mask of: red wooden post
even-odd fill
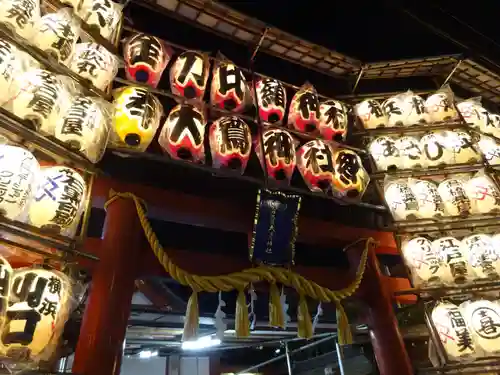
[[[139,257],[142,244],[142,232],[133,201],[128,199],[119,198],[108,206],[101,249],[99,254],[100,260],[94,271],[90,293],[81,329],[73,366],[73,372],[80,375],[119,375],[124,341],[130,310],[132,296],[135,288],[134,284],[138,271]]]

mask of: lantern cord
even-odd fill
[[[280,267],[272,267],[264,265],[225,275],[215,276],[204,276],[192,274],[176,265],[162,247],[146,216],[146,205],[144,200],[131,193],[120,193],[110,189],[109,199],[105,204],[105,209],[118,198],[133,200],[135,205],[139,220],[147,240],[160,263],[169,275],[182,285],[191,287],[193,294],[203,291],[215,293],[221,291],[227,292],[233,290],[238,290],[240,295],[242,291],[252,283],[266,281],[272,284],[279,283],[295,289],[302,299],[309,297],[325,303],[335,303],[339,320],[339,342],[347,344],[352,343],[352,336],[349,329],[348,319],[341,303],[343,299],[350,297],[355,293],[362,281],[370,249],[378,245],[374,238],[368,238],[365,242],[365,246],[353,282],[345,288],[336,291],[323,287],[288,269]],[[198,312],[193,311],[198,297],[193,295],[191,308],[192,316],[185,319],[197,324]],[[306,335],[312,334],[312,329],[307,329]],[[242,328],[241,332],[246,333],[248,329]],[[247,322],[243,315],[242,322]]]

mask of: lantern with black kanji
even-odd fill
[[[35,26],[40,18],[40,0],[10,0],[0,2],[0,23],[2,24],[14,34],[16,34],[27,40],[31,40],[35,33]]]
[[[441,133],[447,150],[450,150],[452,153],[451,162],[454,164],[460,164],[477,163],[481,161],[481,157],[476,150],[476,148],[473,143],[474,142],[471,136],[465,131],[457,130],[452,131],[444,131]],[[474,139],[476,136],[474,133]]]
[[[481,134],[477,143],[477,146],[487,162],[491,165],[496,165],[496,166],[500,165],[500,145],[494,138]]]
[[[292,176],[296,163],[295,141],[288,132],[284,130],[271,128],[264,131],[262,135],[263,143],[262,146],[259,138],[256,143],[255,150],[263,168],[267,169],[268,178],[269,177],[275,180],[289,182]]]
[[[327,192],[331,189],[334,176],[333,153],[331,147],[323,141],[318,139],[307,142],[298,149],[297,154],[297,167],[305,182],[311,191],[318,191]]]
[[[439,122],[456,120],[458,115],[454,105],[453,106],[454,97],[453,93],[448,85],[445,85],[435,93],[431,95],[426,99],[425,104],[425,108],[429,118],[430,122],[434,123]]]
[[[164,124],[158,139],[160,145],[172,158],[194,162],[203,162],[205,158],[204,147],[204,138],[206,122],[206,118],[203,110],[195,106],[185,104],[183,105],[178,105],[171,110]]]
[[[434,250],[430,241],[423,237],[416,237],[402,243],[402,251],[406,264],[411,270],[411,274],[413,278],[413,285],[416,287],[432,284],[441,284],[446,276],[446,270],[442,263],[438,254]]]
[[[116,148],[130,148],[142,151],[145,151],[153,139],[158,128],[163,114],[163,109],[159,100],[152,94],[147,89],[135,86],[129,86],[118,89],[114,91],[113,113],[113,130],[110,136],[111,145]]]
[[[393,138],[386,136],[380,136],[371,141],[368,146],[368,150],[378,170],[382,171],[389,170],[397,169],[401,164],[400,153]]]
[[[404,169],[409,169],[418,168],[422,167],[423,161],[422,152],[420,142],[418,138],[410,136],[404,136],[396,139],[395,146],[399,153],[398,165]]]
[[[216,62],[214,67],[211,88],[210,97],[212,105],[221,109],[234,112],[242,112],[250,99],[250,92],[244,75],[241,69],[231,62],[224,59]]]
[[[433,250],[435,253],[439,254],[441,261],[446,265],[451,277],[450,281],[458,284],[462,284],[470,280],[472,276],[472,271],[468,262],[468,256],[467,249],[462,246],[461,241],[453,237],[450,236],[446,237],[442,237],[437,239],[432,242]]]
[[[382,107],[378,101],[371,99],[360,102],[356,105],[354,111],[357,118],[365,129],[373,129],[387,126],[388,119]]]
[[[435,167],[437,166],[454,164],[454,157],[455,153],[452,147],[448,145],[443,132],[436,131],[425,134],[420,140],[420,148],[422,152],[422,162],[424,167]]]
[[[207,55],[193,51],[186,51],[179,55],[170,69],[170,79],[171,89],[174,94],[189,99],[202,99],[205,93],[209,72],[210,63]]]
[[[500,353],[500,306],[497,301],[481,300],[474,301],[469,301],[462,303],[461,308],[470,330],[473,342],[476,347],[484,351],[484,356],[498,356]]]
[[[9,305],[11,290],[13,275],[13,269],[9,262],[2,256],[0,256],[0,329],[3,329],[4,325],[6,321],[7,313],[7,308]]]
[[[117,33],[122,17],[123,5],[111,0],[83,0],[80,9],[75,9],[80,17],[93,29],[107,40],[111,40]]]
[[[447,215],[452,216],[460,216],[465,217],[471,214],[472,208],[471,201],[466,191],[464,181],[458,178],[450,178],[441,182],[438,187],[438,191],[443,200]]]
[[[384,191],[385,200],[395,220],[407,220],[416,219],[418,216],[419,205],[416,197],[405,180],[397,180],[395,181],[391,181],[386,184]]]
[[[277,124],[281,123],[284,117],[286,109],[286,100],[287,98],[285,89],[279,80],[268,78],[263,78],[257,82],[256,87],[258,108],[260,119],[264,122],[270,124]]]
[[[13,96],[11,91],[13,82],[21,72],[23,59],[23,54],[12,44],[4,40],[0,39],[0,86],[3,88],[0,91],[0,103],[7,103]]]
[[[480,129],[483,133],[490,134],[498,138],[500,137],[500,115],[495,113],[487,112],[488,119],[485,123],[483,128],[481,129]]]
[[[334,195],[340,198],[345,198],[351,200],[360,200],[365,192],[370,180],[369,174],[364,167],[361,159],[355,151],[346,148],[336,147],[333,152],[334,176],[333,175],[332,191]]]
[[[290,127],[301,132],[310,133],[318,130],[320,122],[320,106],[317,93],[314,87],[309,83],[305,83],[295,94],[292,98],[290,105],[288,116],[288,123]]]
[[[210,126],[209,139],[212,158],[212,165],[217,168],[224,168],[236,170],[243,174],[250,157],[252,145],[252,140],[250,128],[242,119],[236,116],[221,117]]]
[[[484,234],[474,234],[464,238],[462,241],[462,245],[464,248],[464,253],[468,254],[469,264],[475,276],[480,279],[498,279],[500,274],[500,249],[495,248],[491,236]]]
[[[70,236],[74,234],[84,206],[86,195],[86,184],[83,178],[76,170],[62,166],[42,168],[38,187],[29,207],[29,224],[53,233],[62,234]]]
[[[480,173],[468,181],[465,184],[467,194],[471,201],[472,211],[475,213],[485,214],[495,212],[500,212],[500,194],[492,179],[484,173]]]
[[[127,79],[147,84],[152,87],[157,87],[163,72],[168,64],[174,52],[169,48],[159,39],[153,36],[141,33],[137,33],[126,39],[124,47],[125,71]]]
[[[489,119],[489,115],[486,109],[483,108],[481,102],[481,97],[476,97],[461,102],[457,104],[457,108],[460,112],[465,121],[471,126],[476,128],[479,130],[483,129]]]
[[[332,140],[338,142],[344,141],[347,135],[348,125],[348,110],[345,104],[336,100],[328,100],[320,104],[320,117],[319,130],[323,138],[327,140]]]
[[[421,218],[438,218],[445,215],[445,210],[444,203],[438,191],[437,186],[433,181],[410,179],[409,181],[409,185],[413,193],[417,200],[419,209],[418,208],[417,216]]]
[[[22,358],[36,363],[53,359],[71,309],[71,285],[68,277],[58,271],[41,269],[24,268],[15,270],[13,277],[10,302],[7,312],[6,324],[3,329],[0,348],[3,354],[14,359]]]
[[[382,103],[382,107],[387,117],[387,126],[393,127],[394,126],[401,126],[405,125],[406,120],[410,112],[410,108],[405,100],[405,93],[399,94],[389,98]]]
[[[428,122],[429,118],[425,105],[425,101],[419,96],[415,94],[411,91],[407,91],[404,96],[405,107],[406,113],[406,117],[403,122],[404,126],[409,126],[413,125],[424,124]]]

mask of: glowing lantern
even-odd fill
[[[423,158],[423,162],[424,166],[437,166],[449,164],[453,164],[453,159],[454,153],[452,149],[448,148],[446,142],[443,132],[431,132],[423,136],[420,141],[420,149],[422,150]]]
[[[125,69],[127,79],[147,84],[153,87],[157,87],[163,72],[173,55],[173,51],[166,47],[164,43],[158,38],[140,33],[137,33],[126,40],[124,47]]]
[[[448,356],[452,359],[456,359],[469,357],[475,354],[476,350],[472,340],[471,333],[464,317],[460,309],[454,304],[446,302],[439,302],[433,310],[431,316],[432,322],[439,335],[439,338]]]
[[[481,129],[482,132],[490,134],[496,137],[500,137],[500,116],[499,114],[489,113],[489,118],[487,122],[487,126],[483,129]]]
[[[387,117],[387,126],[403,126],[405,123],[407,118],[410,113],[411,107],[408,106],[405,100],[405,94],[400,94],[390,98],[383,102],[382,107]]]
[[[0,103],[5,103],[11,99],[11,85],[16,74],[18,74],[21,68],[21,54],[15,46],[4,40],[0,39],[0,84],[2,88],[0,91]]]
[[[437,186],[434,182],[425,180],[410,180],[410,187],[418,203],[419,209],[417,215],[421,218],[434,218],[444,216],[445,212],[444,207],[444,203],[438,192]]]
[[[339,142],[345,140],[347,134],[348,122],[348,110],[345,104],[339,101],[333,100],[328,100],[320,105],[320,121],[319,130],[324,139],[329,140],[333,140]]]
[[[229,111],[238,112],[242,112],[249,98],[249,91],[245,77],[240,68],[228,61],[220,61],[214,68],[211,90],[211,96],[210,96],[212,105]]]
[[[425,106],[425,101],[419,96],[410,91],[408,91],[404,96],[405,107],[406,111],[406,117],[403,122],[404,125],[409,126],[417,124],[424,124],[428,122],[429,118]]]
[[[473,212],[477,213],[486,214],[492,212],[496,212],[500,211],[500,194],[491,178],[483,174],[481,174],[469,180],[466,184],[466,191],[468,196],[471,200],[472,208]]]
[[[128,86],[114,91],[114,130],[111,134],[111,142],[114,147],[127,147],[145,151],[153,139],[156,132],[160,124],[161,117],[163,113],[163,109],[159,100],[146,89],[134,86]]]
[[[0,2],[0,22],[15,34],[20,36],[27,40],[31,40],[31,39],[35,32],[34,28],[40,17],[40,1],[34,0],[11,0]]]
[[[438,187],[438,191],[443,200],[447,214],[451,216],[468,216],[471,212],[472,207],[471,205],[471,201],[467,194],[465,187],[463,183],[460,179],[454,178],[450,178],[441,182]]]
[[[411,271],[414,281],[414,286],[418,287],[423,284],[441,283],[446,276],[446,270],[441,263],[439,256],[439,254],[435,253],[431,243],[429,240],[423,237],[416,237],[404,243],[402,247],[404,258]]]
[[[486,278],[495,279],[499,277],[500,265],[499,250],[495,249],[494,244],[490,236],[483,234],[475,234],[462,239],[462,246],[465,248],[463,252],[469,255],[469,264],[477,277],[481,279]]]
[[[471,333],[473,342],[476,346],[484,351],[486,355],[494,355],[500,352],[500,322],[500,307],[498,303],[485,300],[478,300],[473,302],[467,302],[462,304],[462,311]]]
[[[477,153],[473,145],[473,141],[470,135],[464,131],[445,131],[441,133],[444,140],[445,146],[447,150],[451,150],[453,154],[451,160],[453,164],[459,164],[476,163],[480,161],[481,159],[480,155]]]
[[[399,153],[399,159],[397,162],[398,165],[405,169],[411,169],[419,167],[422,167],[422,153],[421,149],[420,142],[417,138],[409,136],[404,136],[396,140],[395,146]]]
[[[167,118],[160,134],[158,141],[160,145],[172,158],[186,160],[194,162],[203,162],[205,157],[204,150],[204,138],[206,122],[206,118],[202,110],[194,106],[188,105],[178,105],[172,109]]]
[[[407,183],[402,181],[395,181],[389,182],[385,188],[384,196],[387,204],[395,220],[405,220],[417,218],[419,208],[417,199]]]
[[[111,115],[111,109],[109,103],[101,99],[84,96],[77,96],[71,103],[69,107],[56,126],[55,133],[56,138],[62,141],[71,149],[82,153],[88,157],[91,161],[96,162],[102,157],[107,143],[110,129]]]
[[[457,104],[457,108],[460,112],[465,121],[473,127],[478,129],[482,129],[485,127],[487,118],[486,116],[487,112],[482,106],[481,103],[480,98],[472,98],[461,102]]]
[[[72,16],[69,9],[63,8],[57,12],[44,15],[36,25],[36,34],[31,42],[51,56],[54,56],[56,60],[62,63],[67,64],[72,56],[80,33],[78,22]]]
[[[311,84],[305,83],[295,94],[291,100],[288,118],[288,124],[293,128],[301,132],[305,132],[310,133],[315,131],[319,128],[320,122],[320,106],[316,90]]]
[[[434,94],[429,96],[425,102],[425,108],[431,122],[439,122],[455,120],[457,117],[457,112],[453,104],[453,93],[447,84],[446,86],[439,90]]]
[[[235,116],[220,118],[211,125],[209,135],[209,139],[213,166],[217,168],[227,168],[237,170],[241,173],[245,171],[251,152],[252,140],[250,128],[243,120]]]
[[[305,182],[311,191],[321,191],[326,192],[330,190],[334,175],[334,170],[332,150],[328,144],[320,140],[312,140],[301,146],[297,152],[297,167]]]
[[[371,99],[363,101],[355,106],[355,113],[358,118],[365,129],[373,129],[383,127],[385,127],[388,121],[387,117],[383,110],[378,101]]]
[[[455,283],[460,284],[465,283],[470,277],[471,273],[468,266],[468,253],[464,252],[468,249],[463,248],[460,241],[453,237],[443,237],[433,241],[432,243],[433,251],[438,254],[442,262],[447,265],[448,268]]]
[[[262,133],[263,142],[263,146],[258,139],[255,149],[257,155],[261,163],[262,167],[267,169],[267,173],[269,177],[275,180],[289,182],[292,176],[296,163],[295,142],[291,135],[286,131],[279,129],[267,129]],[[262,154],[262,147],[264,152]]]
[[[0,312],[0,331],[2,331],[4,327],[6,319],[7,308],[9,304],[10,297],[13,273],[13,269],[9,263],[4,257],[0,256]]]
[[[189,99],[202,99],[204,95],[207,83],[209,72],[209,61],[207,55],[192,51],[186,51],[177,57],[170,71],[170,79],[171,89],[174,94]]]
[[[267,123],[274,124],[281,123],[284,117],[286,108],[286,92],[280,81],[269,78],[262,79],[257,82],[256,88],[258,103],[259,115],[261,120]]]
[[[400,160],[399,158],[400,154],[398,149],[396,148],[396,144],[395,140],[386,136],[382,136],[375,139],[369,144],[368,148],[369,152],[375,163],[378,170],[384,171],[385,170],[397,169],[400,164]]]
[[[102,36],[106,39],[110,40],[116,33],[122,17],[123,5],[117,3],[111,0],[83,0],[81,7],[78,11],[78,14],[91,28],[96,30]]]
[[[353,200],[359,200],[363,195],[370,181],[370,177],[364,167],[361,159],[357,153],[349,149],[339,147],[335,149],[333,155],[334,170],[335,172],[332,187],[332,191],[334,195],[340,198],[347,198]]]
[[[15,358],[25,358],[37,362],[42,360],[47,361],[56,353],[57,345],[69,315],[71,303],[71,290],[69,281],[65,275],[56,271],[40,269],[17,269],[14,274],[11,291],[11,303],[7,311],[6,325],[2,333],[1,340],[3,352],[8,356]]]
[[[479,142],[478,140],[477,146],[487,162],[491,165],[495,165],[500,166],[500,145],[492,138],[484,135],[480,135]]]
[[[500,249],[500,233],[496,234],[495,234],[491,237],[493,245],[495,249]]]
[[[104,91],[112,81],[116,75],[118,70],[118,62],[117,58],[102,46],[95,43],[78,43],[75,48],[75,52],[69,66],[71,70],[83,78],[88,80],[97,88]]]

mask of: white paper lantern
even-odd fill
[[[63,330],[69,314],[71,292],[70,285],[66,276],[56,271],[40,269],[19,269],[14,274],[11,292],[11,304],[8,309],[6,325],[1,336],[2,350],[6,355],[15,358],[25,358],[37,363],[42,360],[46,361],[52,358],[56,351],[59,338]]]
[[[494,244],[491,237],[485,234],[475,234],[462,239],[462,245],[464,248],[463,252],[469,254],[469,264],[477,278],[481,279],[486,278],[495,279],[499,277],[500,265],[500,249],[495,249]]]
[[[373,129],[381,127],[385,127],[388,121],[387,117],[378,101],[370,99],[357,104],[355,107],[355,113],[358,118],[365,129]]]
[[[429,117],[425,106],[425,102],[420,96],[416,95],[409,91],[404,97],[406,112],[407,110],[407,115],[403,122],[404,125],[408,126],[427,123],[429,121]]]
[[[319,129],[323,138],[327,140],[333,140],[338,142],[345,141],[348,125],[348,110],[345,104],[336,100],[328,100],[320,104],[320,122]]]
[[[289,127],[301,132],[308,133],[314,132],[318,130],[320,123],[320,106],[318,96],[315,88],[310,83],[304,83],[301,87],[293,96],[290,103],[288,117],[288,123]]]
[[[39,164],[33,155],[28,151],[22,148],[8,145],[0,145],[0,213],[10,219],[17,219],[21,215],[28,205],[36,186],[39,170]]]
[[[80,174],[76,171],[70,168],[61,166],[54,167],[42,168],[40,182],[36,193],[29,209],[29,221],[31,225],[58,233],[64,232],[69,233],[75,228],[81,215],[86,195],[86,183]]]
[[[437,186],[434,182],[425,180],[410,180],[410,186],[417,200],[419,208],[418,215],[421,218],[434,218],[444,216],[445,212],[444,203],[438,192]]]
[[[20,53],[16,47],[10,43],[4,40],[0,39],[0,87],[2,87],[2,90],[0,90],[0,104],[7,102],[12,96],[11,90],[11,86],[14,78],[20,73],[21,68]]]
[[[431,243],[429,240],[423,237],[416,237],[403,244],[402,251],[407,264],[411,269],[412,275],[418,282],[414,282],[414,286],[418,287],[420,283],[427,284],[438,283],[442,282],[443,277],[446,277],[446,270],[441,263],[439,256],[439,254],[435,253]]]
[[[500,137],[500,115],[498,114],[493,113],[489,113],[490,120],[488,123],[491,125],[487,127],[489,128],[481,129],[481,130],[486,133],[492,134],[494,136],[498,138]]]
[[[406,183],[402,181],[396,181],[392,182],[389,182],[385,189],[385,199],[395,220],[399,220],[416,219],[419,209],[417,200],[412,191]]]
[[[0,1],[0,23],[4,24],[9,29],[14,33],[22,37],[27,40],[31,40],[34,33],[34,26],[40,18],[40,1],[36,0],[9,0],[9,1]]]
[[[400,153],[393,138],[385,136],[383,136],[375,139],[369,144],[368,148],[369,152],[375,163],[378,170],[384,171],[390,169],[395,169],[401,165]]]
[[[500,144],[496,142],[493,138],[483,135],[481,135],[479,140],[477,144],[480,151],[484,157],[487,162],[491,165],[500,166]]]
[[[75,48],[75,52],[69,66],[71,70],[83,78],[87,79],[97,88],[104,91],[114,78],[118,70],[118,60],[113,54],[97,43],[78,43]]]
[[[210,95],[211,104],[221,109],[234,112],[242,112],[248,103],[249,91],[245,76],[240,68],[228,61],[224,61],[217,63],[213,70],[213,74]]]
[[[447,265],[451,276],[451,280],[458,284],[466,283],[471,275],[471,271],[468,265],[468,253],[464,252],[468,249],[462,247],[461,241],[453,237],[443,237],[433,241],[432,243],[433,251],[438,254],[442,262]]]
[[[457,112],[455,108],[452,103],[453,103],[450,93],[441,91],[429,96],[425,102],[425,107],[431,122],[440,122],[454,120],[457,118]]]
[[[493,355],[500,352],[500,307],[497,303],[485,300],[479,300],[472,302],[467,302],[462,305],[462,311],[465,318],[470,329],[473,340],[476,347],[480,348],[486,352],[485,355]]]
[[[479,101],[474,98],[458,103],[457,107],[465,121],[473,127],[480,129],[484,128],[486,126],[487,118],[486,116],[487,112],[481,105],[480,101]]]
[[[383,102],[382,107],[387,117],[387,126],[403,126],[409,114],[410,114],[411,108],[405,100],[405,94],[400,94],[390,98]]]
[[[420,148],[422,152],[423,158],[423,162],[424,166],[429,166],[433,167],[442,165],[453,164],[454,156],[454,152],[452,148],[447,147],[446,141],[444,135],[443,137],[443,132],[431,132],[423,136],[420,141]]]
[[[174,94],[189,99],[199,99],[203,98],[206,88],[209,72],[210,62],[207,55],[192,51],[186,51],[178,56],[170,70],[170,79],[171,89]]]
[[[399,159],[397,165],[405,169],[421,168],[423,162],[422,159],[422,152],[420,142],[417,138],[409,136],[404,136],[397,139],[395,145],[399,152]]]
[[[477,153],[471,137],[467,132],[458,130],[453,131],[445,131],[441,133],[447,150],[451,150],[453,154],[452,159],[452,164],[461,164],[476,163],[481,161],[481,156]]]
[[[471,200],[472,208],[473,212],[477,213],[486,214],[492,212],[496,212],[500,211],[500,194],[491,178],[486,175],[482,174],[467,181],[466,186],[466,191],[468,196]]]
[[[470,199],[467,194],[464,184],[460,179],[455,178],[451,178],[445,180],[440,183],[438,187],[438,191],[442,198],[445,205],[445,209],[448,215],[453,216],[467,216],[471,213],[472,207]]]
[[[474,355],[476,351],[468,325],[460,309],[455,304],[444,302],[440,302],[434,308],[431,315],[432,322],[439,336],[439,338],[448,356],[452,359],[457,359],[467,357]]]
[[[122,5],[111,0],[83,0],[80,6],[75,7],[79,16],[92,28],[96,30],[106,39],[110,40],[115,35],[122,16],[123,5]]]

